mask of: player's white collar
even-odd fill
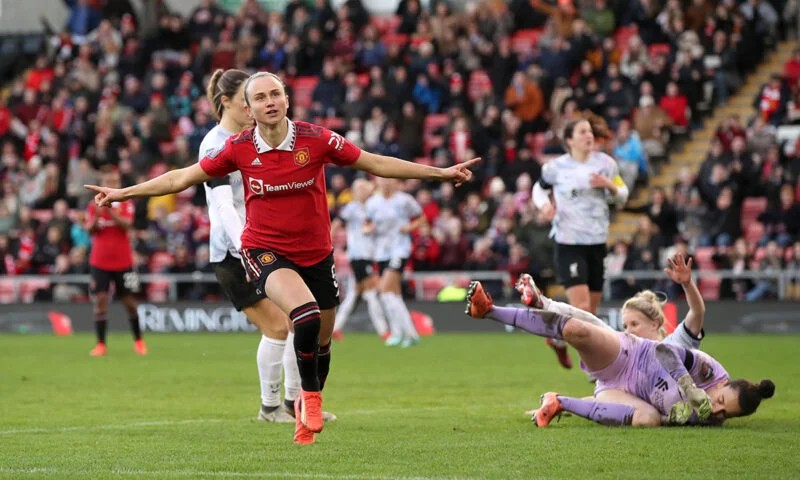
[[[274,150],[279,150],[291,152],[294,148],[296,137],[296,131],[295,124],[287,116],[286,119],[288,126],[287,134],[283,141],[274,149],[261,137],[258,127],[255,128],[254,137],[255,146],[258,154],[262,154]]]

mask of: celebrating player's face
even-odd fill
[[[283,87],[279,80],[271,75],[267,75],[253,79],[248,86],[247,96],[249,100],[249,114],[259,123],[269,125],[275,125],[284,120],[288,107],[288,100]]]

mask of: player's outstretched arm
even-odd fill
[[[704,301],[697,286],[693,281],[691,273],[692,259],[685,260],[683,254],[679,253],[673,258],[668,258],[669,267],[664,270],[673,281],[680,284],[685,292],[689,310],[684,320],[684,324],[691,334],[695,337],[700,337],[702,330],[704,321],[705,307]]]
[[[396,158],[361,151],[357,160],[352,167],[380,177],[387,178],[433,180],[454,182],[457,186],[472,179],[472,173],[468,168],[481,160],[477,158],[446,168],[441,168],[418,164]]]
[[[121,189],[115,189],[91,185],[84,185],[85,188],[98,192],[94,200],[98,206],[107,206],[116,201],[123,201],[133,198],[159,196],[180,192],[191,186],[207,181],[213,178],[202,169],[199,162],[191,166],[181,169],[170,171],[146,182]]]

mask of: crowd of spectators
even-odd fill
[[[213,0],[203,0],[186,19],[170,11],[169,0],[144,2],[145,10],[136,13],[127,0],[64,0],[73,10],[64,30],[53,35],[29,72],[9,84],[0,108],[2,198],[0,208],[0,274],[85,273],[90,239],[82,227],[84,209],[92,197],[81,185],[96,182],[100,171],[117,168],[128,185],[195,162],[200,141],[216,122],[203,90],[209,75],[215,68],[269,69],[286,81],[293,119],[315,121],[336,130],[364,149],[443,167],[476,156],[484,157],[473,183],[462,188],[408,181],[405,188],[422,203],[427,221],[415,234],[412,268],[419,271],[456,269],[530,272],[544,284],[553,279],[551,226],[530,202],[531,185],[539,178],[541,163],[562,152],[560,129],[567,121],[589,113],[603,118],[609,129],[602,147],[618,160],[625,181],[631,188],[646,187],[648,178],[668,156],[674,137],[687,136],[709,110],[724,104],[791,24],[782,0],[662,2],[655,0],[531,0],[458,2],[402,0],[394,17],[371,17],[361,0],[348,0],[335,9],[328,0],[291,0],[283,12],[268,12],[256,0],[243,0],[237,11],[222,10]],[[755,100],[754,120],[733,118],[720,128],[700,173],[686,172],[671,193],[655,189],[633,243],[613,246],[608,263],[635,269],[660,268],[665,252],[717,245],[720,266],[743,234],[739,220],[743,198],[765,196],[770,207],[762,213],[764,251],[787,248],[798,240],[796,191],[800,149],[775,141],[775,127],[800,119],[800,53],[781,76],[767,84]],[[208,226],[203,188],[192,188],[181,194],[137,201],[133,235],[139,273],[208,271]],[[348,187],[357,172],[331,167],[326,171],[332,217],[350,198]],[[180,295],[201,299],[214,291],[186,284]],[[739,296],[775,293],[769,287],[729,288]],[[636,282],[621,282],[613,292],[627,292]]]

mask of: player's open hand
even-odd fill
[[[689,258],[686,262],[684,255],[682,253],[678,253],[672,258],[668,258],[669,267],[664,269],[665,273],[675,282],[684,285],[689,284],[692,279],[691,267],[692,265],[692,258]]]
[[[443,178],[444,181],[453,181],[456,187],[460,186],[463,183],[470,181],[472,177],[472,171],[468,168],[482,159],[479,157],[450,167],[443,170],[444,177]]]
[[[98,207],[109,207],[113,202],[117,202],[125,200],[123,192],[121,189],[116,189],[91,185],[84,185],[84,188],[98,192],[95,196],[95,202]]]

